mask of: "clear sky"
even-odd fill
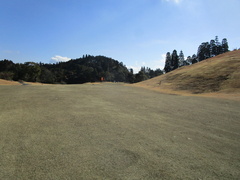
[[[171,52],[175,49],[179,52],[181,49],[186,57],[197,53],[198,46],[203,42],[209,41],[217,35],[220,41],[224,38],[228,39],[230,50],[236,48],[240,48],[240,0],[0,0],[0,60],[5,59],[9,59],[16,63],[21,63],[29,61],[48,63],[61,60],[64,61],[81,57],[85,54],[94,55],[103,55],[119,61],[136,71],[142,66],[146,66],[154,69],[159,68],[163,68],[165,60],[165,55],[168,51]]]

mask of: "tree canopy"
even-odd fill
[[[219,43],[218,37],[217,35],[213,41],[213,39],[208,42],[203,42],[198,48],[197,55],[188,56],[186,60],[185,61],[183,51],[180,51],[179,57],[176,50],[173,51],[171,55],[170,52],[167,52],[166,57],[164,70],[166,73],[178,68],[179,67],[188,65],[196,63],[211,57],[217,56],[218,55],[229,51],[229,48],[228,43],[226,38],[223,39],[221,44],[220,41]]]
[[[16,64],[9,60],[4,60],[0,61],[0,78],[10,80],[20,80],[32,82],[53,83],[82,84],[80,83],[93,82],[105,81],[112,82],[125,82],[132,83],[137,82],[151,78],[163,73],[159,68],[155,71],[148,68],[142,67],[138,74],[134,74],[132,69],[128,69],[123,63],[108,57],[102,56],[96,56],[86,55],[81,58],[71,60],[67,62],[61,62],[54,64],[49,64],[30,62],[26,62],[23,64],[18,63]]]

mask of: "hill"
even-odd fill
[[[0,61],[0,79],[13,80],[17,81],[21,80],[29,82],[34,82],[49,83],[53,84],[57,83],[68,84],[79,84],[89,82],[96,82],[104,80],[108,81],[129,82],[133,75],[122,62],[103,56],[93,56],[87,55],[80,58],[71,60],[67,62],[61,62],[54,64],[49,64],[30,62],[26,62],[23,64],[16,64],[9,60],[4,60]]]
[[[189,66],[185,66],[160,76],[156,77],[152,79],[137,83],[134,85],[137,86],[152,89],[166,93],[183,94],[185,93],[190,94],[225,93],[240,93],[240,50],[225,53],[214,57]]]

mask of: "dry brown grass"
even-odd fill
[[[48,85],[44,83],[34,82],[30,82],[20,81],[22,80],[18,81],[12,81],[1,79],[0,80],[0,85]]]
[[[174,94],[191,95],[195,94],[203,96],[208,96],[228,98],[240,99],[240,50],[234,51],[223,54],[203,61],[189,66],[182,67],[178,69],[168,73],[149,80],[138,83],[133,86],[137,86],[146,88],[166,93]]]
[[[22,85],[20,83],[15,81],[11,81],[0,79],[0,85]]]

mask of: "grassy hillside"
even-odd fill
[[[200,62],[189,66],[185,66],[175,70],[168,73],[146,81],[141,82],[136,84],[136,86],[142,86],[140,87],[150,88],[164,92],[173,93],[190,93],[194,94],[218,92],[223,93],[240,93],[240,50],[222,54],[217,56]]]

